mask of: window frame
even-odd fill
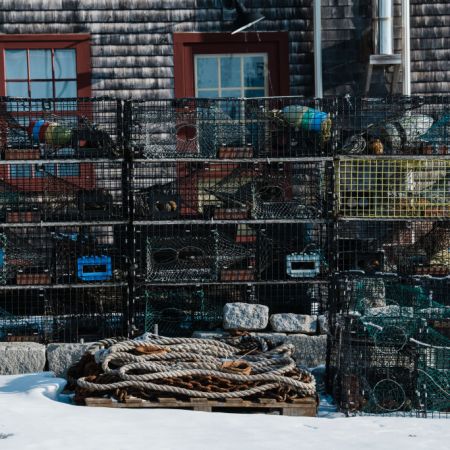
[[[91,35],[85,34],[14,34],[0,35],[0,96],[6,96],[6,79],[5,50],[12,49],[16,50],[23,49],[42,49],[46,50],[51,49],[76,49],[77,91],[77,97],[91,97],[91,58],[90,49]]]
[[[289,41],[287,32],[252,32],[233,35],[229,33],[174,33],[173,38],[174,60],[174,93],[176,98],[186,97],[191,98],[195,97],[195,67],[194,56],[198,54],[222,54],[267,53],[270,80],[268,92],[268,96],[284,96],[289,95]]]

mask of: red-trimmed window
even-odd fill
[[[289,95],[289,67],[288,34],[283,32],[232,34],[226,33],[174,33],[174,70],[175,94],[176,98],[187,97],[206,97],[210,98],[225,97],[251,97]]]
[[[46,98],[61,98],[90,97],[91,91],[90,37],[88,34],[57,34],[53,35],[0,35],[0,94],[15,97]]]

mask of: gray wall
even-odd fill
[[[117,96],[125,98],[169,98],[173,96],[173,64],[172,33],[186,31],[211,32],[230,31],[222,21],[221,0],[1,0],[0,5],[0,33],[67,33],[88,32],[92,34],[93,94]],[[357,92],[361,89],[368,52],[370,17],[370,0],[323,0],[324,85],[326,94]],[[450,91],[449,69],[450,53],[450,2],[446,0],[436,1],[412,0],[412,29],[413,93],[445,93]],[[258,24],[258,31],[288,31],[290,44],[290,75],[291,95],[313,95],[312,17],[312,0],[245,0],[248,6],[261,9],[267,19]],[[379,76],[378,92],[385,92],[383,79]]]

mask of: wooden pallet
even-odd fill
[[[127,408],[150,408],[183,409],[208,412],[216,411],[225,412],[257,412],[266,413],[278,411],[280,415],[293,416],[307,416],[311,417],[316,416],[317,410],[317,403],[315,397],[305,397],[307,398],[297,399],[292,402],[279,402],[274,399],[261,399],[258,401],[251,401],[239,399],[211,400],[200,398],[192,398],[188,401],[177,400],[176,398],[160,398],[156,401],[148,401],[137,398],[131,398],[122,403],[120,403],[109,398],[85,398],[85,405],[92,407]]]

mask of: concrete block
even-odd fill
[[[225,304],[224,309],[223,327],[227,330],[262,330],[267,327],[269,316],[269,309],[266,305],[239,303],[229,303]]]
[[[317,316],[313,315],[308,315],[288,313],[283,313],[279,314],[274,314],[270,316],[270,323],[274,331],[280,332],[291,333],[298,333],[315,334],[317,331]]]
[[[299,365],[311,368],[316,367],[320,365],[324,365],[326,361],[327,337],[326,335],[311,336],[303,334],[293,334],[287,336],[286,343],[294,344],[295,350],[293,357]]]
[[[46,351],[45,346],[37,343],[29,342],[13,342],[9,343],[0,343],[0,375],[10,375],[40,372],[44,370],[46,362]]]
[[[86,351],[91,344],[92,343],[86,343],[82,344],[78,343],[52,343],[47,345],[47,353],[48,367],[50,371],[54,372],[57,377],[65,377],[70,366],[78,361]]]

